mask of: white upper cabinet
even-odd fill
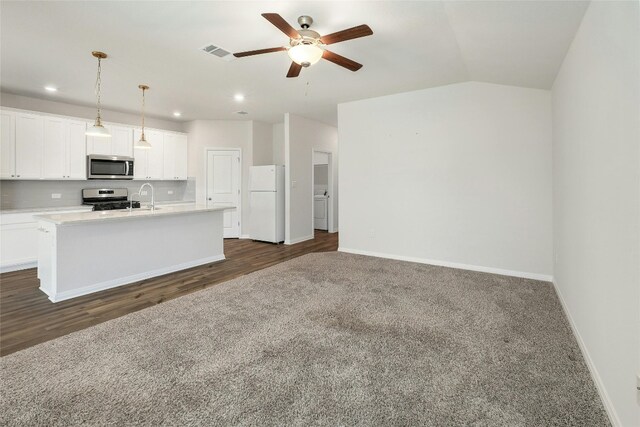
[[[43,149],[44,159],[42,169],[42,178],[47,179],[86,179],[86,170],[85,141],[86,123],[83,121],[72,120],[55,117],[44,117],[44,142]]]
[[[183,180],[187,180],[188,166],[188,139],[187,135],[177,135],[177,139],[178,143],[176,153],[176,179]]]
[[[98,155],[111,155],[112,148],[112,143],[111,138],[98,137],[90,136],[86,136],[86,151],[87,155],[93,154]],[[89,126],[93,125],[90,122],[88,125]]]
[[[105,126],[111,134],[111,138],[91,137],[87,137],[87,154],[124,156],[132,157],[133,153],[133,128],[104,123]]]
[[[50,180],[67,179],[86,180],[87,154],[109,155],[134,157],[134,178],[146,180],[187,180],[187,135],[148,128],[145,132],[147,141],[153,146],[150,150],[134,149],[134,140],[140,139],[140,130],[125,125],[105,124],[111,134],[111,138],[86,137],[87,125],[92,126],[86,120],[18,110],[0,109],[0,179],[45,179]]]
[[[15,178],[15,113],[10,111],[0,111],[0,178],[5,179]]]
[[[39,115],[23,113],[16,113],[15,120],[15,172],[16,178],[29,179],[40,179],[42,175],[43,152],[44,132],[44,117]]]
[[[164,152],[164,132],[152,130],[147,132],[146,135],[147,141],[153,146],[148,152],[148,172],[150,179],[163,180]]]
[[[112,136],[111,141],[112,139],[112,155],[121,156],[133,157],[133,129],[128,127],[116,126],[110,126],[109,129]]]
[[[164,158],[164,134],[162,131],[146,129],[145,132],[145,138],[151,145],[151,149],[134,149],[134,179],[146,179],[163,180]],[[134,132],[134,140],[137,141],[140,139],[141,131],[137,129]]]
[[[43,149],[44,161],[42,169],[42,177],[46,179],[58,178],[61,179],[65,177],[66,158],[66,136],[67,120],[56,117],[44,117],[44,140]]]
[[[83,180],[87,179],[86,169],[87,165],[86,154],[86,138],[85,134],[87,127],[85,121],[75,120],[69,120],[67,123],[66,135],[67,139],[66,143],[65,166],[65,174],[68,179],[78,179]]]
[[[165,133],[164,140],[164,180],[187,180],[187,136],[182,134]]]

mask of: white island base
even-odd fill
[[[53,303],[204,264],[224,260],[223,245],[223,208],[189,207],[180,206],[176,207],[162,207],[156,210],[113,211],[39,216],[39,242],[38,275],[41,289]]]

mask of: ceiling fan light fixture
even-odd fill
[[[321,59],[323,54],[323,50],[316,44],[305,44],[301,43],[294,46],[288,49],[288,54],[292,61],[304,67],[308,67],[315,64]]]

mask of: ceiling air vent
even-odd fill
[[[211,44],[203,47],[199,49],[208,54],[216,56],[227,61],[231,61],[234,57],[230,52],[218,46]]]

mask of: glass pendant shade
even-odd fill
[[[323,50],[315,44],[299,44],[292,47],[287,51],[289,56],[294,62],[298,64],[306,67],[312,65],[316,63],[322,58]]]
[[[105,138],[109,138],[112,136],[109,132],[100,122],[96,121],[94,125],[87,129],[85,135],[88,136]]]
[[[135,143],[134,148],[139,149],[151,149],[152,147],[150,143],[145,139],[144,133],[142,133],[140,140]]]

